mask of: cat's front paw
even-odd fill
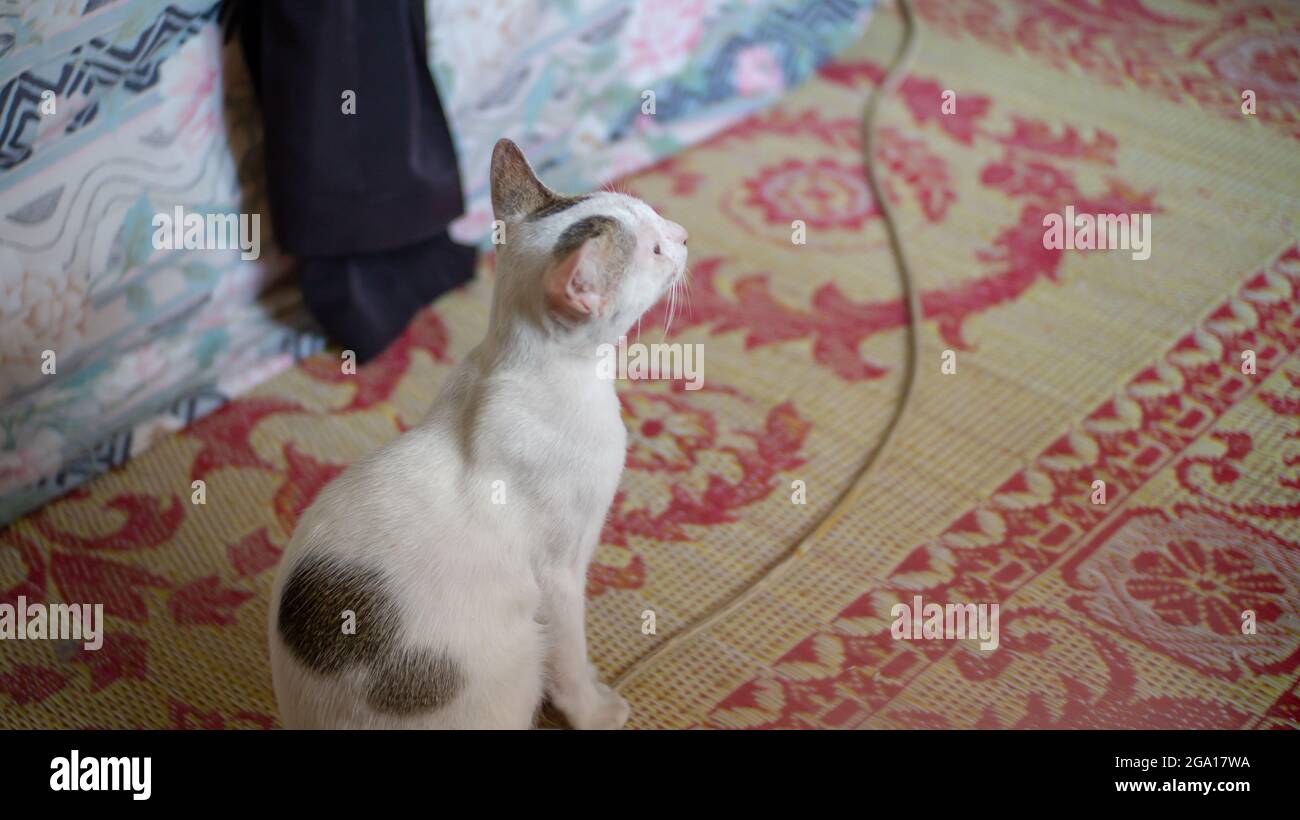
[[[630,715],[631,708],[627,700],[603,683],[596,682],[591,690],[583,697],[578,705],[565,711],[570,724],[576,729],[589,730],[610,730],[622,728],[626,723]]]

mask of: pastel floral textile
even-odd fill
[[[464,241],[481,241],[488,235],[491,219],[487,174],[492,147],[500,136],[508,136],[521,145],[547,183],[563,191],[585,191],[643,168],[713,134],[745,115],[771,104],[862,34],[875,0],[452,0],[430,4],[431,62],[457,145],[468,210],[453,232]]]
[[[19,14],[0,19],[0,293],[0,522],[116,465],[147,444],[155,432],[185,423],[289,364],[306,323],[268,224],[260,258],[246,261],[232,250],[155,250],[152,215],[179,206],[196,213],[266,212],[260,185],[260,132],[252,96],[239,52],[221,36],[220,4],[209,0],[85,2],[20,4]]]

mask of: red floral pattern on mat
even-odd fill
[[[744,182],[751,194],[746,203],[762,209],[766,222],[789,227],[798,219],[815,229],[860,229],[867,219],[878,217],[879,213],[860,169],[839,163],[833,159],[824,157],[810,162],[792,158],[764,168]]]
[[[140,623],[149,620],[149,609],[142,592],[151,589],[165,589],[175,586],[172,582],[140,567],[90,555],[77,554],[56,550],[51,553],[49,560],[51,576],[63,600],[71,602],[98,602],[103,604],[105,615]]]
[[[1072,205],[1079,212],[1103,214],[1160,213],[1153,193],[1134,192],[1113,179],[1100,192],[1079,189],[1071,166],[1113,166],[1117,140],[1103,131],[1087,136],[1071,125],[1057,130],[1038,120],[1008,112],[1009,131],[984,126],[995,105],[987,96],[965,95],[956,115],[939,116],[941,85],[933,78],[910,76],[900,90],[916,125],[932,125],[931,132],[905,138],[883,128],[880,161],[914,190],[923,221],[941,223],[955,197],[945,161],[925,146],[934,134],[968,146],[983,142],[999,147],[1003,156],[977,170],[980,184],[1005,196],[1017,218],[971,260],[973,269],[985,272],[957,284],[923,290],[919,298],[924,319],[935,323],[944,343],[962,351],[974,346],[963,336],[966,319],[1018,298],[1041,280],[1056,281],[1065,251],[1043,247],[1043,217]],[[868,359],[862,351],[863,342],[879,334],[901,329],[907,314],[901,299],[854,301],[831,282],[816,289],[808,306],[788,304],[772,294],[768,272],[732,273],[721,258],[706,258],[694,264],[690,309],[674,319],[671,334],[706,326],[713,336],[743,330],[745,349],[811,339],[813,361],[849,381],[879,378],[890,369]],[[862,191],[866,191],[860,155],[860,122],[855,118],[824,119],[813,111],[792,114],[780,108],[750,118],[712,140],[714,145],[753,141],[769,135],[811,135],[829,151],[825,157],[793,159],[760,171],[748,181],[748,206],[762,210],[761,222],[772,227],[754,235],[788,246],[794,214],[800,213],[810,229],[855,234],[875,216],[875,205],[842,180],[832,189],[824,180],[831,170],[852,167]],[[820,71],[824,78],[853,89],[877,83],[883,74],[876,64],[861,61],[830,63]],[[821,215],[831,200],[850,209],[834,219]],[[662,307],[648,315],[645,325],[664,325],[667,310]],[[748,220],[721,203],[742,228],[755,232]],[[729,279],[730,287],[719,287],[719,277]],[[786,180],[799,174],[813,179]],[[911,241],[925,241],[919,233]]]
[[[169,601],[170,611],[175,622],[181,626],[210,625],[226,626],[234,621],[234,609],[254,595],[250,592],[233,588],[223,588],[218,577],[209,576],[189,583],[174,592]]]
[[[1202,499],[1222,505],[1237,513],[1271,520],[1300,519],[1300,498],[1293,494],[1300,489],[1300,423],[1283,436],[1281,446],[1274,454],[1282,469],[1277,470],[1276,496],[1295,498],[1291,503],[1273,503],[1269,501],[1256,501],[1244,504],[1231,500],[1231,494],[1248,479],[1244,463],[1257,447],[1248,432],[1241,431],[1223,431],[1210,438],[1222,446],[1222,454],[1213,456],[1191,455],[1178,462],[1177,475],[1181,486]],[[1262,391],[1258,396],[1260,403],[1282,420],[1295,419],[1300,422],[1300,399]],[[1285,375],[1292,387],[1300,392],[1300,363]]]
[[[1186,696],[1143,696],[1132,660],[1117,641],[1102,633],[1070,624],[1057,613],[1036,609],[1017,610],[1003,622],[1004,644],[996,655],[986,660],[971,652],[959,652],[955,662],[964,680],[977,681],[1004,675],[1038,679],[1040,668],[1062,677],[1060,693],[1027,692],[1024,697],[1023,715],[1010,722],[993,707],[985,707],[971,725],[981,729],[1148,729],[1197,728],[1241,729],[1253,716],[1231,703]],[[899,708],[890,712],[892,723],[903,728],[955,728],[948,717],[936,711],[919,708]],[[1075,665],[1100,672],[1100,680],[1078,678],[1063,671],[1071,667],[1052,654],[1056,650],[1076,656],[1082,654],[1087,661]]]
[[[60,546],[93,550],[120,551],[154,548],[172,538],[184,517],[186,509],[176,495],[158,496],[123,494],[109,500],[104,507],[126,515],[120,527],[111,535],[99,537],[84,537],[61,530],[50,521],[48,507],[38,511],[33,519],[38,532],[51,542]],[[105,515],[110,521],[113,516]]]
[[[143,639],[124,633],[106,633],[103,639],[103,644],[98,650],[90,650],[83,647],[76,649],[76,660],[88,667],[90,676],[90,692],[97,692],[122,679],[147,681],[148,662],[148,643]]]
[[[20,535],[11,527],[0,530],[0,550],[9,552],[16,561],[12,560],[5,562],[20,564],[22,576],[13,586],[0,592],[0,603],[15,605],[20,596],[30,601],[44,601],[46,593],[47,571],[45,556],[39,545]]]
[[[1223,514],[1178,504],[1171,513],[1147,509],[1127,510],[1101,531],[1063,567],[1062,574],[1073,589],[1082,590],[1068,599],[1067,604],[1100,624],[1191,665],[1204,674],[1235,680],[1242,674],[1242,665],[1256,674],[1286,674],[1300,666],[1300,635],[1278,622],[1300,597],[1300,544],[1283,540]],[[1242,635],[1243,613],[1249,611],[1255,615],[1257,634]]]
[[[202,443],[202,448],[194,458],[191,467],[191,480],[205,480],[209,472],[220,468],[243,467],[273,469],[272,465],[264,460],[256,453],[247,436],[262,419],[275,415],[298,412],[304,409],[295,403],[276,399],[251,396],[227,404],[187,428],[183,434]]]
[[[1288,591],[1277,574],[1257,567],[1251,555],[1232,546],[1232,540],[1220,546],[1207,546],[1202,541],[1203,532],[1199,532],[1194,536],[1181,541],[1167,541],[1162,550],[1148,550],[1138,554],[1131,567],[1137,575],[1123,582],[1125,590],[1133,599],[1146,602],[1160,619],[1175,626],[1204,627],[1216,633],[1230,635],[1239,631],[1238,615],[1245,610],[1256,611],[1264,622],[1275,621],[1282,611],[1276,599]]]
[[[1300,724],[1300,679],[1290,690],[1283,693],[1270,707],[1265,715],[1265,719],[1258,728],[1294,728],[1296,724]]]
[[[227,546],[227,554],[231,565],[240,577],[253,577],[278,565],[282,550],[272,542],[265,528],[261,528],[238,542]]]
[[[178,700],[173,700],[170,709],[172,729],[220,729],[243,728],[270,729],[275,725],[275,718],[271,715],[250,711],[240,711],[229,717],[224,716],[217,710],[204,710]]]
[[[407,372],[416,351],[422,351],[435,361],[445,363],[451,360],[448,351],[449,339],[446,327],[436,312],[427,309],[420,312],[404,333],[379,356],[354,372],[344,372],[342,360],[327,356],[321,356],[306,360],[299,365],[304,373],[322,382],[353,386],[355,391],[349,404],[338,412],[364,410],[386,400]]]
[[[925,23],[956,39],[973,38],[1006,52],[1021,52],[1064,72],[1079,73],[1112,86],[1135,87],[1175,102],[1191,102],[1226,119],[1243,120],[1241,91],[1248,89],[1257,92],[1256,118],[1300,139],[1300,7],[1293,3],[1235,0],[1189,5],[1168,12],[1156,9],[1157,3],[1146,0],[1106,0],[1100,3],[1071,0],[916,0],[917,12]]]
[[[1065,577],[1083,585],[1070,604],[1091,620],[1212,675],[1235,680],[1243,666],[1255,674],[1293,674],[1300,659],[1300,634],[1261,617],[1258,636],[1236,636],[1230,648],[1202,621],[1184,626],[1170,623],[1139,598],[1118,615],[1116,594],[1103,600],[1081,569],[1088,556],[1107,548],[1118,524],[1102,530],[1111,508],[1177,459],[1232,407],[1253,396],[1259,384],[1300,349],[1300,247],[1293,245],[1264,269],[1247,276],[1239,291],[1171,347],[1162,360],[1135,375],[1123,389],[1041,453],[1034,463],[1003,483],[987,502],[956,520],[932,542],[916,548],[888,574],[885,586],[868,591],[844,608],[830,626],[799,641],[768,671],[739,686],[709,710],[706,725],[792,727],[811,725],[857,725],[877,714],[896,725],[913,725],[915,714],[890,710],[891,703],[934,663],[955,650],[952,642],[899,642],[890,635],[889,607],[920,593],[927,602],[1002,602],[1065,556],[1072,556]],[[1237,574],[1254,592],[1248,599],[1272,616],[1271,602],[1295,612],[1300,548],[1222,514],[1179,507],[1177,514],[1208,516],[1215,524],[1178,527],[1176,539],[1210,538],[1222,554],[1245,552],[1252,570]],[[1225,703],[1183,700],[1144,705],[1151,726],[1240,725],[1245,718]],[[1034,715],[1033,702],[1023,725],[1111,725],[1104,714],[1090,712],[1102,702],[1063,679],[1064,695],[1080,705]],[[993,674],[1018,653],[998,651],[985,661],[963,649],[956,665],[966,674]],[[1092,481],[1103,476],[1109,487],[1109,506],[1091,504]],[[1257,375],[1243,377],[1239,352],[1248,348],[1258,351]],[[1096,630],[1067,623],[1075,634],[1095,643]],[[1097,559],[1106,573],[1121,573],[1125,563]],[[1025,614],[1012,608],[1003,614],[1004,625]],[[1166,543],[1170,538],[1152,536],[1139,543]],[[1287,592],[1271,594],[1279,580]],[[1129,660],[1118,656],[1112,663],[1128,666]],[[1105,640],[1120,656],[1120,644]]]
[[[777,475],[804,464],[799,454],[811,425],[787,402],[770,410],[759,429],[724,429],[724,419],[687,401],[681,383],[669,383],[677,395],[661,392],[664,387],[635,384],[620,391],[629,432],[627,471],[652,473],[651,479],[638,485],[657,492],[657,503],[632,502],[626,487],[617,494],[606,520],[601,542],[608,548],[598,552],[589,572],[588,595],[596,596],[611,588],[638,589],[644,582],[644,563],[632,549],[632,536],[664,541],[686,541],[692,537],[690,528],[734,523],[743,509],[768,497],[779,485]],[[731,478],[716,469],[701,466],[706,453],[713,464],[720,457],[738,468],[738,477]],[[737,391],[711,382],[707,390],[743,405],[749,401]]]
[[[676,472],[688,469],[697,463],[699,450],[711,446],[716,437],[716,423],[710,414],[694,407],[683,398],[665,394],[657,394],[630,389],[619,396],[629,440],[626,466],[635,470]]]
[[[0,673],[0,692],[9,696],[15,705],[22,706],[43,700],[61,691],[68,684],[65,676],[47,667],[24,664],[14,666],[10,672]]]

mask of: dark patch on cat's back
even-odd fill
[[[278,616],[278,631],[285,644],[298,660],[313,671],[326,675],[336,674],[357,663],[373,664],[388,653],[396,640],[399,626],[396,608],[383,575],[373,569],[328,555],[312,555],[302,560],[293,570],[282,591]],[[350,611],[355,617],[355,634],[344,632],[345,614]]]
[[[465,676],[460,666],[444,652],[426,648],[414,648],[390,653],[378,664],[372,667],[367,702],[374,711],[399,715],[405,715],[434,710],[447,705],[465,686]]]
[[[558,214],[589,199],[591,195],[563,196],[556,195],[527,215],[526,221],[534,221]]]

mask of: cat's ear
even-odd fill
[[[589,241],[553,264],[544,274],[544,288],[549,310],[570,321],[581,321],[600,314],[606,301],[605,280],[601,274],[599,261],[600,253],[595,241]]]
[[[609,289],[627,263],[636,240],[617,220],[607,216],[591,216],[573,223],[559,237],[553,253],[554,262],[544,273],[544,289],[549,309],[565,319],[579,321],[601,314],[609,299]]]
[[[492,207],[496,218],[502,220],[530,213],[554,200],[557,196],[538,179],[519,147],[509,139],[502,138],[497,143],[493,151],[490,174]]]

